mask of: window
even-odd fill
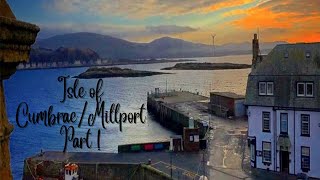
[[[313,97],[313,83],[306,83],[306,96]]]
[[[286,52],[285,51],[284,58],[288,58],[289,54],[290,53]]]
[[[259,82],[259,95],[266,95],[266,82]]]
[[[302,114],[301,117],[301,136],[310,136],[310,115]]]
[[[288,134],[288,114],[286,113],[281,113],[280,116],[280,134]]]
[[[250,157],[251,161],[255,161],[256,156],[255,153],[255,146],[256,145],[252,144],[250,146]]]
[[[262,122],[263,126],[263,132],[270,132],[270,112],[263,112],[262,117],[262,118],[263,124]]]
[[[267,82],[267,95],[273,95],[273,82]]]
[[[305,172],[309,171],[310,169],[310,147],[306,147],[302,146],[301,149],[301,169]]]
[[[194,142],[199,142],[199,135],[194,135]]]
[[[259,95],[272,95],[274,94],[273,90],[274,92],[274,86],[273,82],[259,82]]]
[[[189,136],[189,141],[192,142],[194,142],[194,136],[192,135]]]
[[[303,83],[297,83],[297,96],[304,96],[305,94],[305,84]]]
[[[263,142],[262,147],[263,153],[262,151],[263,155],[262,153],[263,159],[263,163],[271,163],[271,143],[269,142]]]
[[[310,83],[298,82],[297,85],[297,96],[300,97],[311,97],[315,96],[313,94],[313,83],[309,82]]]
[[[311,57],[311,53],[310,52],[306,52],[306,58],[310,58]]]

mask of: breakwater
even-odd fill
[[[156,117],[155,119],[161,124],[166,127],[174,131],[179,134],[183,134],[183,128],[185,127],[194,126],[195,128],[199,128],[200,138],[204,137],[207,131],[209,122],[209,117],[205,118],[201,116],[201,112],[207,112],[207,105],[205,105],[209,98],[201,95],[185,91],[177,91],[163,92],[161,93],[156,89],[154,93],[148,93],[147,102],[147,108],[149,112],[153,113]]]

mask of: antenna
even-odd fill
[[[215,55],[215,46],[214,41],[215,43],[215,38],[216,34],[212,34],[211,37],[212,35],[212,39],[213,53],[213,58]]]

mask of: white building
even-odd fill
[[[320,178],[320,43],[306,43],[277,45],[267,56],[258,56],[259,49],[257,36],[253,40],[253,66],[248,78],[246,97],[245,103],[247,107],[248,123],[248,136],[250,148],[251,167],[292,174],[304,173],[311,177]]]
[[[68,180],[77,180],[79,179],[78,170],[78,165],[74,164],[69,164],[71,163],[65,165],[65,167],[64,172],[65,170],[65,178],[63,179]]]

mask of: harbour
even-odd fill
[[[137,111],[141,104],[147,104],[147,93],[154,91],[154,87],[158,87],[163,90],[166,89],[166,78],[169,77],[167,84],[168,89],[174,89],[197,93],[208,98],[210,91],[215,90],[224,91],[229,90],[239,93],[245,93],[241,88],[236,88],[234,81],[245,85],[247,69],[241,70],[234,70],[232,74],[228,71],[210,71],[192,71],[195,78],[189,79],[184,77],[191,72],[179,71],[175,72],[174,76],[170,75],[166,75],[138,78],[132,81],[133,78],[118,78],[104,79],[104,85],[102,90],[107,98],[106,102],[106,106],[111,106],[112,103],[120,103],[121,107],[124,111],[133,112]],[[7,95],[14,98],[7,99],[8,113],[9,119],[14,123],[17,105],[19,104],[18,97],[23,96],[30,107],[35,111],[40,111],[43,106],[54,105],[60,104],[60,96],[56,97],[55,94],[60,95],[61,92],[56,90],[56,87],[64,87],[55,79],[62,74],[76,75],[85,68],[64,68],[62,69],[57,69],[18,71],[9,81],[5,82]],[[146,123],[137,125],[124,124],[122,133],[118,133],[119,126],[112,124],[108,124],[106,131],[101,131],[101,146],[99,151],[95,145],[90,149],[77,149],[76,151],[100,152],[101,153],[118,153],[118,145],[144,143],[156,141],[170,141],[170,137],[177,133],[168,129],[163,126],[156,120],[156,116],[150,112],[146,113]],[[22,129],[16,127],[12,137],[11,145],[17,148],[12,149],[13,153],[20,148],[25,148],[29,150],[12,157],[14,164],[13,172],[15,178],[22,178],[23,160],[36,154],[42,149],[45,151],[51,150],[58,151],[62,151],[64,143],[58,140],[62,138],[59,134],[60,127],[53,126],[49,129],[44,131],[40,128],[42,125],[29,127]],[[68,108],[68,112],[73,111],[81,114],[83,103],[88,100],[88,111],[95,111],[91,108],[96,105],[88,99],[76,103],[72,100],[68,100],[63,103],[61,108],[55,110],[65,112]],[[204,61],[221,62],[234,62],[236,61],[247,62],[249,55],[236,57],[232,56],[212,58],[200,58],[200,62]],[[163,63],[159,64],[137,65],[127,65],[122,67],[143,70],[155,70],[175,64],[173,63]],[[91,80],[85,80],[84,85],[78,84],[85,87],[95,86],[96,81]],[[37,88],[43,81],[50,82],[56,82],[56,84],[44,84],[42,89]],[[39,96],[46,98],[46,102],[32,101]],[[33,146],[35,140],[40,137],[42,143],[37,146]],[[87,133],[86,125],[77,132],[82,134]],[[20,88],[16,85],[27,87],[24,91],[16,91]],[[124,84],[127,86],[121,86],[121,91],[114,91],[112,90]],[[194,81],[198,78],[207,79],[202,81]],[[95,132],[91,138],[97,139]],[[222,84],[219,83],[220,79],[224,79]],[[67,148],[71,151],[72,146]],[[44,73],[48,74],[45,76],[41,75]],[[27,137],[22,134],[28,134]],[[21,143],[25,141],[29,143]]]
[[[212,179],[235,180],[255,179],[264,180],[300,180],[319,179],[320,115],[319,81],[320,69],[320,34],[316,30],[320,13],[316,7],[320,6],[318,1],[303,3],[297,1],[283,2],[256,1],[244,2],[162,2],[154,1],[145,3],[124,1],[112,3],[96,1],[92,3],[67,1],[44,2],[0,0],[0,178],[6,180],[18,179],[29,180],[82,180],[87,179],[176,180],[207,180]]]
[[[151,141],[143,143],[133,143],[118,145],[118,153],[80,152],[69,152],[49,151],[41,152],[25,159],[24,164],[23,179],[30,179],[35,173],[40,177],[60,178],[64,176],[63,168],[71,163],[76,164],[78,168],[77,174],[79,177],[93,179],[103,179],[103,177],[109,177],[113,179],[191,179],[199,179],[204,176],[216,179],[283,179],[278,173],[270,173],[266,176],[264,170],[252,170],[250,167],[250,160],[247,139],[247,122],[246,117],[241,117],[230,119],[210,114],[208,108],[210,103],[209,98],[198,94],[184,91],[167,92],[161,93],[148,93],[148,110],[154,113],[159,113],[157,121],[166,127],[175,126],[174,131],[178,134],[182,131],[182,135],[172,135],[169,141]],[[200,143],[195,143],[196,139],[193,133],[193,145],[184,143],[189,140],[190,134],[185,138],[186,129],[200,129],[192,133],[199,132],[199,141],[204,138],[206,145],[201,147]],[[50,171],[40,171],[44,163]],[[39,168],[40,172],[30,170]],[[291,180],[295,177],[285,176]],[[203,130],[207,132],[202,135]],[[190,117],[194,122],[190,122]]]

